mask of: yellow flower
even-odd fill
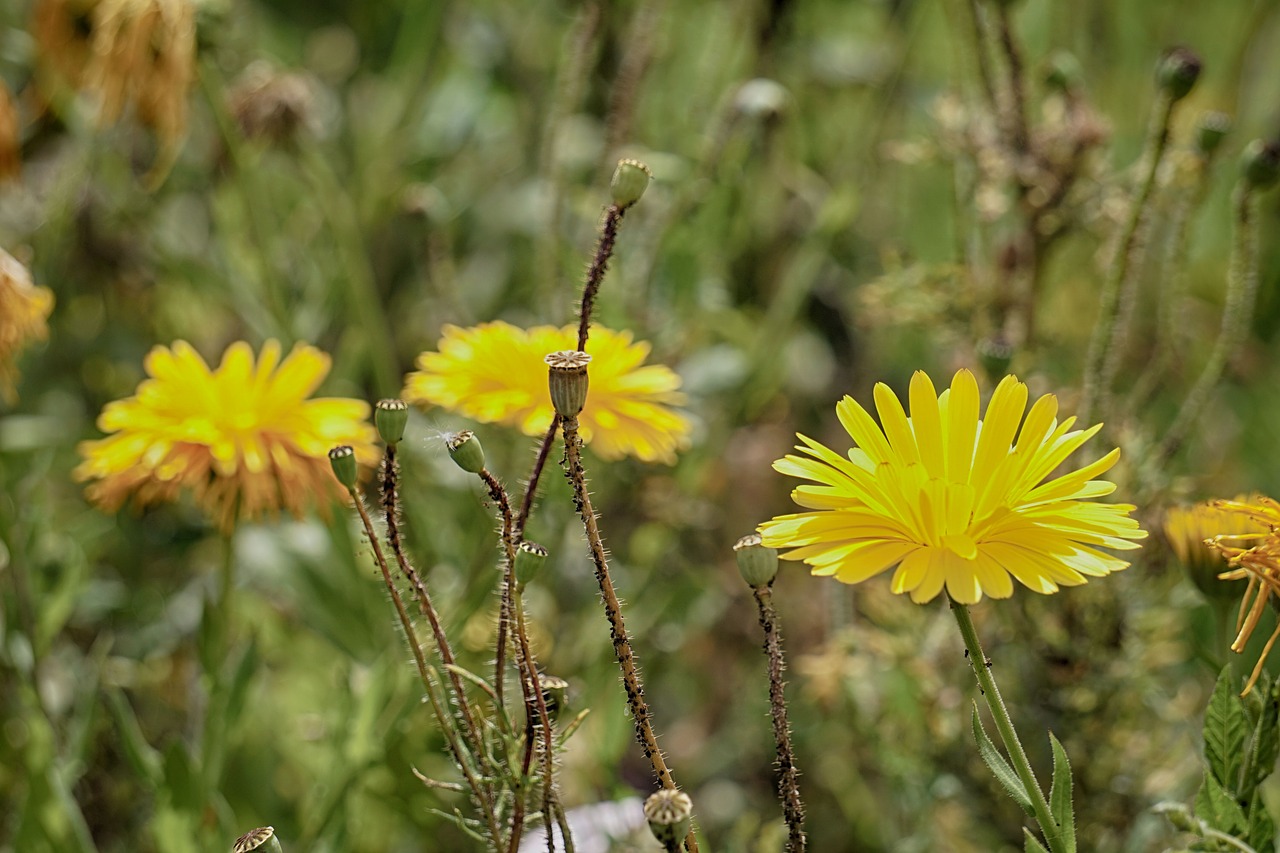
[[[837,406],[837,416],[857,445],[845,458],[801,434],[798,449],[811,458],[790,455],[774,463],[776,471],[817,483],[796,487],[792,500],[811,511],[778,517],[760,526],[766,547],[791,548],[782,558],[807,562],[815,575],[827,575],[853,585],[896,566],[891,585],[895,593],[909,592],[914,602],[928,603],[944,588],[956,603],[975,604],[985,594],[998,599],[1012,595],[1012,577],[1036,592],[1047,594],[1128,567],[1127,563],[1096,548],[1133,549],[1146,534],[1130,516],[1132,505],[1094,503],[1089,500],[1112,493],[1114,484],[1094,479],[1118,460],[1118,449],[1085,467],[1045,480],[1101,427],[1071,431],[1075,418],[1057,422],[1057,399],[1049,394],[1036,401],[1023,421],[1029,391],[1014,376],[1005,377],[994,392],[983,420],[979,419],[979,386],[970,371],[957,372],[950,388],[939,396],[927,375],[917,371],[910,382],[910,419],[888,385],[876,384],[874,397],[882,426],[878,426],[864,408],[847,395]]]
[[[1209,599],[1234,601],[1244,589],[1241,584],[1219,580],[1219,575],[1227,569],[1226,560],[1219,550],[1205,541],[1220,534],[1247,534],[1265,532],[1267,528],[1245,514],[1222,508],[1220,501],[1207,501],[1188,507],[1174,507],[1166,511],[1163,526],[1165,537],[1172,551],[1198,589]],[[1241,504],[1258,501],[1258,496],[1238,496],[1235,502]]]
[[[224,353],[220,367],[212,371],[190,344],[179,340],[170,348],[156,345],[144,360],[148,375],[132,397],[107,404],[97,423],[108,438],[80,443],[79,450],[85,461],[75,470],[76,480],[93,480],[86,490],[91,500],[108,511],[117,510],[132,494],[139,506],[173,499],[182,488],[189,488],[223,531],[231,530],[236,520],[275,515],[283,508],[297,516],[313,502],[326,512],[329,498],[344,493],[332,473],[326,452],[336,445],[352,445],[362,462],[374,461],[374,428],[366,422],[369,405],[354,399],[307,399],[328,372],[331,358],[314,347],[299,344],[281,361],[281,345],[268,340],[255,364],[252,348],[244,342],[233,343]]]
[[[46,339],[48,332],[46,322],[54,303],[53,293],[46,288],[35,286],[27,269],[4,250],[0,250],[0,396],[11,402],[15,397],[15,386],[18,375],[15,363],[19,351],[32,341]]]
[[[537,326],[526,331],[499,321],[468,328],[446,325],[437,352],[422,353],[417,360],[418,371],[409,374],[403,398],[415,404],[440,406],[481,422],[496,422],[519,427],[526,435],[542,435],[554,416],[548,390],[548,373],[544,358],[548,353],[576,347],[576,327]],[[651,350],[646,342],[634,342],[630,333],[592,326],[589,349],[593,359],[589,368],[590,388],[585,408],[579,417],[580,435],[602,459],[611,460],[629,455],[644,460],[674,464],[677,450],[687,448],[690,425],[685,417],[669,407],[683,404],[679,376],[663,365],[642,365]]]
[[[1231,527],[1243,524],[1252,526],[1253,530],[1245,532],[1227,531],[1207,540],[1207,544],[1221,552],[1232,568],[1218,576],[1223,580],[1247,580],[1248,584],[1237,619],[1237,636],[1230,649],[1238,654],[1243,652],[1272,595],[1280,596],[1280,503],[1263,495],[1243,501],[1214,501],[1214,505],[1225,513],[1236,516],[1237,520]],[[1268,654],[1280,635],[1280,623],[1265,645],[1242,694],[1247,695],[1256,683]]]

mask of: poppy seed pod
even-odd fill
[[[357,476],[357,465],[353,447],[346,445],[331,448],[328,454],[334,475],[343,486],[348,489],[355,488]]]
[[[401,399],[383,399],[376,403],[374,417],[375,425],[383,441],[389,445],[394,445],[402,440],[408,422],[408,405]]]
[[[234,844],[232,853],[251,853],[251,851],[260,851],[260,853],[282,853],[282,849],[279,841],[275,835],[273,827],[268,826],[254,829],[238,838]]]
[[[1243,153],[1241,166],[1244,180],[1252,190],[1266,190],[1276,183],[1280,176],[1280,145],[1257,138],[1247,146]]]
[[[559,416],[566,419],[576,418],[585,406],[589,386],[588,367],[592,356],[580,351],[569,350],[550,353],[544,359],[549,368],[549,392],[554,409]]]
[[[517,582],[522,586],[529,584],[536,578],[545,564],[548,554],[546,549],[528,540],[519,542],[514,561],[514,572]]]
[[[635,204],[644,194],[652,178],[652,174],[648,166],[638,160],[624,159],[619,162],[611,179],[611,193],[613,202],[617,207],[626,208]]]
[[[465,430],[448,435],[445,440],[447,448],[454,462],[467,473],[480,474],[485,468],[485,457],[482,445],[474,433],[468,430]]]
[[[680,790],[664,788],[649,796],[644,805],[644,814],[651,831],[657,840],[670,850],[686,836],[690,829],[692,816],[692,802],[690,797]]]
[[[1202,62],[1196,54],[1185,46],[1178,46],[1170,49],[1164,53],[1157,67],[1157,79],[1160,85],[1174,101],[1184,98],[1193,88],[1202,70]]]
[[[746,583],[753,588],[771,584],[776,576],[778,568],[778,550],[763,546],[761,534],[753,533],[739,539],[734,547],[737,562],[740,573]]]

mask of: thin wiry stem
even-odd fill
[[[627,208],[612,204],[606,209],[594,254],[587,268],[579,313],[579,325],[577,341],[577,349],[585,352],[594,304],[600,286],[607,271],[607,266],[614,250],[619,225]]]
[[[535,461],[527,480],[520,507],[513,526],[515,540],[523,539],[523,532],[531,512],[541,474],[544,469],[559,428],[559,416],[555,415],[543,438],[538,450]]]
[[[456,659],[425,584],[408,559],[403,544],[399,521],[398,492],[398,464],[395,444],[388,444],[385,449],[381,470],[381,501],[388,542],[401,571],[412,586],[418,602],[420,611],[429,621],[440,657],[450,678],[467,734],[474,752],[485,767],[485,752],[477,723],[461,679],[456,670]]]
[[[1175,454],[1204,407],[1214,387],[1220,379],[1231,355],[1248,336],[1258,285],[1258,246],[1256,197],[1247,183],[1241,180],[1233,193],[1234,223],[1234,236],[1224,308],[1219,334],[1212,351],[1195,385],[1189,393],[1158,449],[1157,459],[1163,463]]]
[[[420,678],[454,759],[464,776],[484,815],[492,841],[499,850],[503,845],[503,836],[498,824],[494,806],[484,787],[471,768],[445,706],[445,702],[439,694],[439,686],[431,675],[412,624],[390,571],[371,519],[364,505],[362,497],[355,488],[348,488],[348,493],[358,513],[375,558],[411,649]]]
[[[760,612],[760,623],[765,635],[764,649],[769,661],[769,682],[770,708],[775,740],[778,771],[777,788],[788,829],[787,853],[804,853],[808,844],[804,830],[805,810],[798,784],[799,771],[795,761],[790,735],[783,677],[785,663],[777,620],[772,601],[771,585],[766,584],[752,588]]]
[[[1010,3],[995,3],[998,10],[1000,43],[1006,58],[1008,74],[1008,87],[1010,116],[1009,123],[1010,140],[1014,149],[1020,156],[1028,153],[1030,148],[1030,136],[1026,110],[1026,102],[1023,61],[1013,30]]]
[[[572,484],[575,505],[582,519],[603,601],[606,617],[609,622],[612,643],[621,672],[629,708],[635,725],[636,737],[658,780],[664,788],[673,789],[677,787],[667,766],[653,730],[650,711],[645,699],[638,665],[634,656],[608,566],[608,561],[596,517],[586,485],[586,476],[581,457],[577,417],[562,419],[565,454],[563,462],[567,477]],[[687,853],[698,853],[698,844],[691,828],[684,841]]]
[[[1109,394],[1111,382],[1118,368],[1120,343],[1117,339],[1123,305],[1121,297],[1135,259],[1139,233],[1157,181],[1158,170],[1168,143],[1170,122],[1175,102],[1168,92],[1161,89],[1155,103],[1144,149],[1145,169],[1139,188],[1131,203],[1128,216],[1100,294],[1100,314],[1087,350],[1081,402],[1078,411],[1079,423],[1087,425],[1092,423],[1095,407],[1101,408]]]

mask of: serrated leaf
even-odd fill
[[[1212,776],[1221,788],[1234,794],[1239,784],[1239,773],[1244,757],[1245,740],[1248,729],[1243,706],[1233,687],[1229,666],[1223,670],[1218,679],[1206,712],[1203,732],[1205,745],[1205,755],[1210,771],[1206,776]]]
[[[1251,800],[1258,785],[1273,772],[1280,749],[1280,698],[1274,690],[1268,690],[1264,695],[1264,700],[1259,710],[1252,734],[1239,795],[1240,799],[1247,801]]]
[[[1248,825],[1247,840],[1257,853],[1275,853],[1275,841],[1276,827],[1261,797],[1255,793],[1250,804],[1248,816]]]
[[[978,717],[978,702],[973,702],[973,739],[978,742],[978,753],[999,783],[1028,815],[1035,816],[1035,810],[1031,805],[1031,797],[1009,763],[987,736],[987,731],[982,726],[982,721]]]
[[[1195,814],[1209,826],[1222,832],[1238,837],[1246,830],[1246,820],[1244,811],[1236,800],[1211,775],[1206,773],[1203,784],[1196,798],[1195,805]]]
[[[1066,751],[1053,733],[1049,732],[1053,758],[1053,775],[1049,801],[1051,813],[1057,824],[1056,830],[1068,853],[1076,853],[1076,837],[1072,798],[1072,787],[1071,768]],[[1047,833],[1050,829],[1042,827]]]
[[[1024,853],[1050,853],[1046,847],[1037,839],[1033,836],[1031,832],[1028,828],[1024,827]]]

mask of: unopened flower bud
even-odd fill
[[[514,563],[514,572],[517,582],[522,586],[533,582],[545,564],[548,554],[547,550],[536,543],[526,540],[522,540],[517,548]]]
[[[1202,114],[1197,125],[1196,138],[1196,147],[1201,156],[1206,157],[1214,153],[1231,128],[1232,124],[1231,118],[1224,113],[1216,111],[1209,111]]]
[[[564,709],[568,707],[568,700],[567,696],[568,682],[554,675],[541,674],[539,680],[548,714],[552,721],[556,720]]]
[[[454,462],[466,472],[479,475],[485,468],[485,457],[481,441],[468,429],[446,436],[446,446]]]
[[[357,465],[353,447],[344,445],[332,448],[328,453],[334,475],[343,486],[348,489],[355,488],[357,477]]]
[[[988,377],[994,380],[999,380],[1006,375],[1012,361],[1014,350],[1005,340],[1002,336],[986,337],[977,343],[976,348],[979,360]]]
[[[1185,46],[1177,46],[1165,51],[1157,67],[1157,79],[1159,84],[1168,94],[1172,100],[1177,101],[1188,95],[1196,83],[1202,69],[1202,62],[1196,54]]]
[[[638,160],[625,159],[618,162],[611,181],[611,191],[613,203],[620,208],[632,207],[644,194],[653,176],[648,166]]]
[[[692,817],[692,802],[689,796],[682,791],[664,788],[649,796],[644,805],[644,814],[652,833],[659,842],[669,849],[673,849],[676,844],[686,836],[690,829]]]
[[[776,576],[778,568],[778,550],[763,546],[761,534],[753,533],[740,538],[734,546],[739,571],[745,582],[753,588],[771,584]]]
[[[273,827],[268,826],[255,829],[243,835],[234,842],[232,853],[250,853],[250,851],[260,851],[260,853],[282,853],[282,849],[279,841],[275,835]]]
[[[552,352],[544,359],[549,368],[549,390],[552,403],[557,414],[566,419],[576,418],[586,404],[589,382],[587,369],[591,359],[591,355],[575,350]]]
[[[408,419],[408,405],[401,399],[383,399],[376,403],[374,417],[375,425],[384,443],[391,445],[397,444],[403,437]]]
[[[1270,188],[1280,177],[1280,145],[1257,138],[1248,144],[1242,154],[1242,167],[1243,179],[1250,188],[1256,190],[1264,190]]]

